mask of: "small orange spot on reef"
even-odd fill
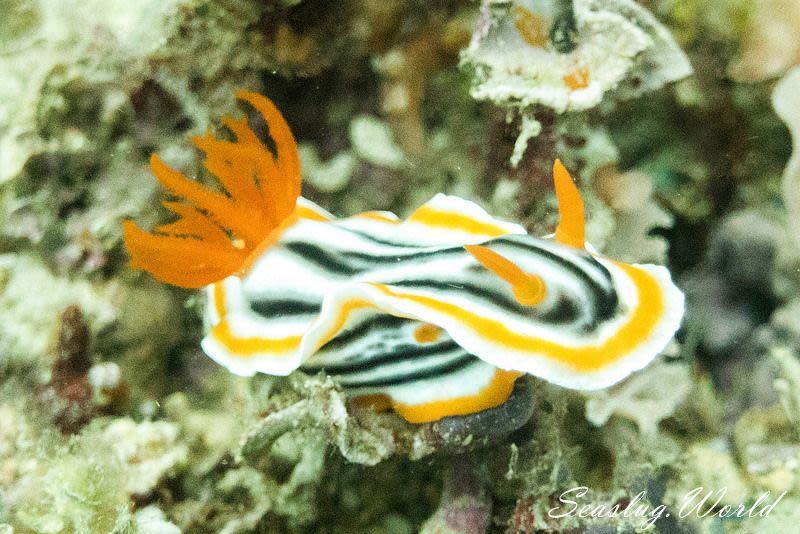
[[[572,90],[576,90],[586,88],[589,84],[590,79],[589,70],[585,67],[579,69],[576,71],[566,75],[563,78],[564,83]]]
[[[547,20],[542,16],[520,6],[514,7],[514,23],[519,34],[529,45],[536,47],[544,47],[548,40],[548,35],[549,25]]]
[[[428,323],[421,325],[415,329],[414,334],[415,340],[419,343],[431,343],[437,341],[441,334],[441,330],[438,326]]]

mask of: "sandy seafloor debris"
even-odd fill
[[[800,69],[798,12],[793,1],[699,0],[496,0],[472,1],[153,0],[0,0],[0,533],[353,532],[628,532],[642,525],[642,517],[552,519],[547,513],[563,491],[586,485],[588,503],[626,506],[642,491],[645,505],[665,510],[652,527],[659,532],[793,532],[800,518]],[[689,300],[685,326],[660,361],[611,389],[584,396],[527,378],[507,406],[472,420],[412,426],[393,415],[351,406],[333,381],[321,376],[235,378],[199,351],[201,299],[127,269],[119,222],[129,216],[149,225],[162,216],[146,161],[154,150],[187,172],[199,171],[199,157],[185,140],[234,110],[233,92],[240,87],[270,95],[286,116],[301,145],[306,195],[339,216],[369,209],[391,209],[402,216],[440,190],[469,198],[540,235],[551,232],[556,218],[549,169],[558,156],[573,170],[587,203],[589,240],[615,259],[667,264]],[[697,487],[728,492],[705,517],[679,515],[683,495]],[[765,517],[721,518],[722,505],[752,504],[766,491],[782,500]]]

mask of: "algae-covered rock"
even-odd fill
[[[5,2],[3,25],[0,29],[0,68],[4,73],[0,88],[0,124],[5,125],[0,134],[0,183],[9,180],[18,174],[30,156],[38,152],[57,151],[62,147],[85,144],[88,137],[98,134],[97,126],[109,119],[104,113],[103,92],[114,86],[125,88],[125,80],[117,75],[122,69],[156,49],[170,19],[169,14],[174,14],[177,2],[156,2],[132,3],[116,1],[78,2],[62,2],[56,5],[38,1],[11,1]],[[63,79],[77,82],[72,87],[76,92],[83,83],[83,99],[71,100],[52,86],[64,84]]]
[[[7,254],[0,257],[0,269],[4,280],[0,292],[0,350],[3,354],[0,369],[17,359],[42,363],[55,336],[60,314],[67,306],[78,305],[86,316],[92,329],[96,333],[113,322],[119,313],[118,298],[122,290],[117,282],[103,283],[57,277],[33,257],[22,255]]]
[[[586,416],[591,423],[600,426],[606,423],[612,415],[617,415],[633,420],[642,433],[654,435],[659,422],[672,415],[678,406],[686,399],[691,386],[689,370],[683,365],[658,362],[608,391],[592,394],[588,399],[586,405]]]
[[[167,473],[183,466],[187,459],[187,446],[177,440],[179,430],[175,425],[165,422],[143,422],[138,424],[129,419],[120,418],[112,422],[102,433],[102,439],[109,443],[113,452],[128,473],[127,482],[123,489],[130,495],[147,495]]]
[[[110,532],[123,528],[130,522],[129,507],[129,495],[119,482],[124,479],[125,473],[110,449],[109,444],[96,438],[96,434],[90,433],[63,445],[45,445],[53,437],[46,434],[34,437],[42,443],[37,447],[33,442],[19,445],[15,455],[28,458],[15,485],[3,491],[2,497],[9,516],[15,526],[22,532],[82,532],[93,533]]]

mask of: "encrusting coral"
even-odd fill
[[[559,112],[584,110],[598,105],[607,92],[616,91],[619,96],[636,96],[658,88],[667,83],[683,78],[691,73],[690,64],[667,30],[646,10],[633,1],[598,2],[593,0],[576,0],[572,2],[532,2],[524,0],[505,2],[487,0],[482,3],[480,19],[469,47],[462,53],[462,64],[475,71],[471,93],[477,100],[489,100],[500,106],[523,112],[522,130],[511,161],[515,165],[520,161],[528,139],[537,135],[541,129],[532,110],[537,104]]]

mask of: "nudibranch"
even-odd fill
[[[518,376],[527,373],[568,388],[588,390],[608,387],[651,362],[672,338],[683,317],[684,298],[663,266],[623,264],[586,249],[584,241],[584,206],[577,188],[559,160],[553,166],[560,221],[553,236],[539,238],[528,235],[521,226],[495,219],[476,204],[457,197],[438,194],[402,221],[390,212],[372,211],[339,220],[301,195],[301,172],[296,143],[286,122],[270,100],[256,93],[240,92],[236,96],[262,114],[272,140],[261,141],[244,119],[223,121],[236,140],[220,140],[207,133],[192,140],[204,154],[204,167],[218,178],[223,191],[206,188],[152,156],[151,169],[159,181],[177,200],[162,203],[179,218],[148,233],[131,221],[124,222],[124,238],[133,266],[164,282],[186,288],[206,288],[209,329],[201,344],[205,353],[234,373],[286,375],[295,370],[329,373],[351,397],[363,397],[390,406],[409,422],[419,423],[478,412],[505,403]]]

